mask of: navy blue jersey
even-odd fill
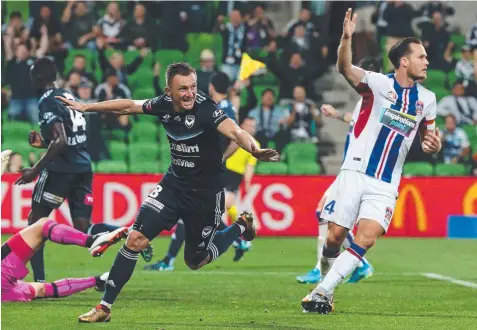
[[[222,135],[217,129],[218,125],[228,117],[211,99],[199,90],[193,107],[190,111],[177,112],[174,110],[171,98],[165,94],[148,100],[143,104],[143,110],[145,114],[159,117],[165,129],[169,141],[171,153],[171,165],[164,179],[178,184],[184,187],[198,189],[223,189],[223,176],[225,172],[225,168],[222,162]]]
[[[219,108],[224,111],[226,115],[230,118],[236,123],[237,123],[237,115],[235,109],[235,108],[229,99],[224,99],[218,103]],[[225,151],[228,146],[230,142],[230,141],[227,137],[223,136],[222,137],[222,151],[225,152]]]
[[[59,122],[63,123],[67,139],[67,147],[60,152],[47,166],[46,169],[58,172],[67,173],[83,173],[92,171],[90,156],[86,149],[87,138],[86,131],[86,122],[81,112],[70,109],[54,97],[57,96],[62,96],[68,99],[75,100],[74,96],[65,89],[48,89],[40,99],[38,104],[39,108],[39,122],[41,133],[48,146],[52,140],[52,127],[54,123]]]

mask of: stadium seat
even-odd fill
[[[98,172],[107,173],[124,173],[128,172],[128,168],[125,161],[105,160],[107,161],[102,161],[98,163],[97,168]]]
[[[255,86],[268,85],[278,85],[279,82],[277,78],[273,73],[269,72],[266,73],[262,75],[253,76],[252,79],[253,85]]]
[[[30,153],[31,152],[36,153],[34,154],[38,156],[42,151],[46,151],[46,149],[39,149],[31,147],[28,143],[28,142],[27,138],[25,138],[21,140],[7,141],[3,143],[2,144],[2,150],[5,149],[9,149],[13,152],[19,153],[22,157],[23,160],[26,165],[27,163],[28,157]]]
[[[2,124],[2,140],[8,141],[12,140],[13,141],[25,141],[25,143],[28,143],[28,136],[33,127],[28,123],[17,121],[10,121]]]
[[[152,65],[154,56],[151,52],[146,56],[144,57],[142,62],[138,69],[139,70],[152,70]],[[135,60],[140,55],[139,51],[133,50],[129,50],[123,53],[125,62],[126,63],[128,64]]]
[[[284,150],[284,158],[288,164],[305,162],[308,163],[315,163],[317,156],[317,145],[313,143],[289,143]]]
[[[155,97],[155,90],[152,88],[135,88],[132,94],[133,99],[140,100],[144,100],[149,99]]]
[[[280,162],[273,163],[271,162],[259,162],[256,168],[256,173],[259,174],[287,174],[287,170],[288,168],[286,163]]]
[[[448,95],[451,95],[451,92],[444,87],[440,86],[431,86],[433,87],[428,87],[435,93],[437,101],[441,100],[444,97]]]
[[[119,129],[113,129],[111,132],[111,137],[113,140],[120,141],[126,141],[128,134],[126,131]]]
[[[133,124],[131,131],[130,136],[133,142],[143,141],[147,141],[151,142],[156,141],[157,133],[157,127],[154,123],[148,122],[144,122],[140,121]]]
[[[180,62],[184,60],[184,53],[178,50],[164,49],[165,50],[160,50],[155,53],[155,58],[161,65],[161,69],[166,69],[167,65],[171,64],[172,63]]]
[[[439,176],[464,176],[469,175],[469,171],[467,167],[465,165],[461,164],[437,164],[436,167],[436,174]]]
[[[436,87],[444,87],[444,83],[446,78],[446,73],[440,70],[428,70],[427,73],[427,77],[423,84],[427,87],[433,90]]]
[[[198,68],[200,65],[200,54],[203,49],[210,49],[214,53],[217,63],[220,63],[222,58],[222,39],[220,34],[200,33],[188,33],[187,36],[187,40],[189,45],[189,49],[185,55],[185,60],[190,63],[193,67]]]
[[[153,89],[153,73],[151,69],[150,68],[148,69],[140,69],[133,74],[128,77],[128,84],[131,89],[133,92],[137,89],[142,88],[148,88]],[[154,96],[155,92],[155,90],[153,94]]]
[[[158,135],[159,141],[162,147],[162,145],[164,145],[168,146],[169,144],[168,138],[165,130],[163,126],[161,124],[158,128]]]
[[[129,171],[132,173],[160,173],[160,162],[157,160],[153,161],[147,161],[135,162],[131,162],[129,166]]]
[[[435,120],[435,125],[440,128],[444,126],[445,124],[445,117],[441,116],[437,116]]]
[[[119,161],[124,161],[126,160],[127,150],[128,150],[127,146],[124,142],[118,141],[111,141],[108,146],[108,150],[112,160]]]
[[[456,48],[460,50],[460,48],[464,45],[466,41],[465,42],[465,37],[466,36],[462,35],[455,34],[451,36],[451,42],[453,42],[454,43]]]
[[[404,165],[403,170],[403,174],[406,176],[433,176],[434,172],[433,165],[427,162],[409,162]]]
[[[130,164],[138,162],[152,162],[157,161],[159,148],[157,143],[153,142],[145,143],[147,142],[142,142],[138,143],[130,143],[128,151]]]
[[[320,165],[314,162],[296,162],[292,163],[289,163],[288,168],[288,172],[289,174],[300,175],[314,175],[319,174],[321,173],[321,169]]]
[[[477,126],[475,125],[467,124],[469,125],[464,125],[461,127],[465,132],[468,137],[470,144],[472,145],[476,143],[477,143]]]
[[[170,164],[170,156],[171,158],[170,146],[167,144],[161,144],[159,148],[160,160],[161,158],[162,162],[165,162]]]
[[[29,5],[30,5],[29,1],[4,1],[6,2],[2,2],[2,7],[6,5],[8,12],[9,13],[5,15],[5,21],[1,23],[8,23],[10,20],[10,14],[14,11],[18,11],[22,14],[22,18],[25,22],[28,21],[29,15]]]
[[[159,172],[162,173],[166,173],[168,171],[170,164],[170,160],[166,161],[162,161],[159,165]]]

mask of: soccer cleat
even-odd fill
[[[172,271],[174,270],[174,266],[172,263],[168,264],[163,261],[161,261],[154,264],[144,266],[144,270],[148,270],[165,271]]]
[[[236,223],[245,227],[245,231],[242,234],[243,239],[246,241],[251,241],[255,238],[256,234],[256,232],[255,227],[253,223],[254,219],[252,214],[246,211],[245,211],[241,213],[239,218],[237,219]]]
[[[151,243],[149,242],[147,247],[143,250],[140,253],[143,258],[145,262],[150,262],[152,259],[154,254],[153,251],[153,247]]]
[[[373,276],[374,272],[374,268],[368,263],[364,261],[362,266],[355,269],[351,276],[346,282],[347,283],[356,283],[362,280],[370,277]]]
[[[96,280],[95,290],[99,292],[103,292],[105,291],[105,287],[106,281],[107,281],[109,276],[109,272],[107,272],[97,277]]]
[[[299,276],[296,277],[296,279],[299,283],[306,284],[315,284],[319,282],[320,280],[321,273],[319,269],[317,268],[313,268],[315,269],[310,270],[307,274]]]
[[[107,312],[103,309],[101,305],[97,305],[97,306],[87,313],[79,316],[77,320],[81,323],[93,323],[110,322],[111,318],[111,312]]]
[[[93,242],[93,243],[89,249],[90,254],[94,257],[100,256],[112,245],[116,243],[122,239],[127,237],[128,231],[128,227],[121,227],[109,233],[101,234],[97,234],[99,235]]]
[[[1,152],[1,174],[3,174],[8,164],[12,151],[13,150],[5,150]]]
[[[233,260],[235,262],[236,262],[240,261],[243,257],[245,253],[245,252],[249,251],[252,245],[252,243],[247,241],[241,240],[239,245],[234,245],[235,249],[235,254]]]
[[[328,314],[334,310],[333,295],[326,295],[319,292],[315,289],[311,293],[304,297],[301,303],[302,309],[303,307],[303,312],[315,312],[321,314]]]

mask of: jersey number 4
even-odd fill
[[[327,214],[331,214],[334,213],[335,201],[336,200],[333,200],[331,201],[326,205],[324,209],[329,213]]]
[[[81,126],[81,130],[86,130],[86,122],[81,112],[74,110],[70,109],[72,108],[66,107],[69,109],[71,121],[72,121],[72,132],[77,132]],[[63,95],[66,99],[70,100],[75,101],[75,100],[74,96],[68,93],[63,93]]]

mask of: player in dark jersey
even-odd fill
[[[29,142],[33,147],[42,148],[47,148],[46,154],[31,168],[22,169],[22,176],[17,180],[16,184],[22,184],[30,182],[40,175],[33,191],[32,206],[28,220],[29,226],[44,217],[48,217],[52,210],[58,208],[66,198],[69,204],[73,224],[76,229],[86,233],[90,224],[93,200],[92,191],[92,181],[93,177],[90,156],[86,149],[87,138],[86,129],[86,122],[82,113],[69,108],[54,97],[61,96],[71,100],[75,100],[74,96],[66,90],[56,86],[57,70],[55,65],[49,58],[42,58],[35,61],[30,70],[31,81],[41,96],[39,100],[39,121],[41,134],[33,130],[29,136]],[[44,261],[44,244],[33,257],[31,262],[35,282],[44,282],[45,278]],[[127,236],[127,231],[117,226],[102,226],[103,231],[115,232],[120,230]],[[148,246],[142,254],[145,259],[152,253],[152,247]],[[93,231],[88,234],[99,234],[99,230]]]
[[[197,78],[195,70],[188,63],[174,63],[167,68],[166,79],[166,94],[147,100],[115,100],[89,104],[84,104],[61,97],[57,97],[73,109],[84,112],[107,112],[121,114],[144,114],[158,117],[162,121],[169,140],[171,152],[171,166],[157,187],[144,201],[138,213],[133,229],[129,234],[126,244],[121,248],[113,264],[101,303],[87,313],[79,317],[79,322],[108,322],[111,317],[111,307],[123,286],[127,283],[133,272],[140,251],[163,230],[170,230],[180,218],[184,221],[186,232],[186,239],[184,255],[185,262],[192,270],[197,270],[217,258],[240,236],[247,240],[251,240],[256,236],[252,215],[246,212],[242,213],[235,223],[220,232],[216,230],[224,210],[223,177],[224,169],[221,139],[222,134],[234,141],[261,161],[278,161],[278,154],[275,150],[258,148],[250,135],[241,129],[209,98],[203,93],[197,90]]]
[[[237,112],[235,108],[228,98],[227,94],[230,83],[228,76],[222,72],[217,72],[212,75],[209,84],[209,96],[228,117],[237,123]],[[175,230],[171,237],[171,239],[167,253],[162,260],[160,260],[156,263],[144,266],[144,270],[166,271],[170,271],[174,270],[174,262],[177,255],[180,250],[185,239],[185,230],[183,221],[179,220]],[[238,261],[244,252],[246,244],[241,238],[237,238],[233,245],[236,251],[234,260]],[[222,135],[223,145],[222,147],[224,152],[228,148],[235,150],[239,147],[235,142],[231,142],[228,138]],[[227,227],[223,221],[221,221],[216,230],[222,230]]]
[[[49,58],[42,58],[35,61],[30,70],[32,83],[41,95],[39,102],[39,120],[42,139],[39,133],[30,133],[30,142],[39,147],[47,148],[45,155],[31,168],[26,168],[21,171],[21,176],[15,184],[23,184],[31,182],[39,175],[41,175],[33,190],[32,205],[28,220],[30,226],[42,218],[48,217],[52,210],[58,208],[66,197],[68,200],[74,227],[82,232],[86,232],[89,224],[92,210],[92,196],[91,192],[92,178],[92,172],[90,156],[86,150],[86,123],[82,113],[68,108],[54,97],[60,95],[69,99],[74,100],[73,96],[68,92],[55,86],[57,71],[55,64]],[[43,282],[45,278],[43,245],[31,260],[34,278],[35,282]]]

